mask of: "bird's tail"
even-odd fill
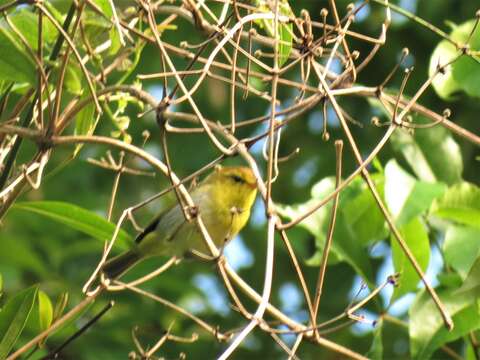
[[[113,258],[105,263],[102,270],[107,277],[111,279],[116,279],[124,273],[140,260],[141,260],[141,256],[135,251],[129,250]]]

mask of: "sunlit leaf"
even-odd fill
[[[387,238],[388,236],[388,229],[383,214],[380,210],[371,192],[365,182],[361,179],[357,179],[341,193],[340,200],[340,216],[345,217],[355,236],[357,242],[364,245]],[[384,196],[384,184],[383,175],[378,176],[374,174],[373,177],[376,181],[376,185],[380,196]]]
[[[436,200],[432,205],[430,210],[430,214],[437,217],[457,222],[457,223],[471,226],[480,229],[480,188],[473,184],[467,182],[463,182],[449,188],[442,197]]]
[[[451,267],[457,271],[460,276],[464,279],[466,278],[471,268],[478,256],[480,256],[480,230],[472,227],[460,226],[450,226],[447,230],[443,247],[445,260]]]
[[[408,223],[399,228],[399,230],[405,242],[422,270],[425,271],[428,265],[430,257],[430,245],[426,227],[419,218],[415,218]],[[399,273],[400,277],[398,281],[398,286],[394,289],[394,293],[391,300],[393,302],[410,291],[416,291],[420,278],[394,236],[392,234],[391,239],[392,256],[395,272]]]
[[[53,308],[50,299],[46,293],[42,290],[38,290],[37,297],[28,320],[25,326],[24,332],[37,334],[47,329],[51,325],[53,318]],[[39,345],[42,345],[46,339],[45,337]]]
[[[450,100],[454,98],[452,95],[461,89],[461,87],[454,78],[452,72],[452,67],[448,66],[443,73],[439,73],[434,79],[432,85],[435,90],[440,97],[446,100]],[[458,56],[458,50],[449,41],[443,40],[436,47],[431,56],[429,68],[429,76],[431,76],[436,70],[439,65],[444,65]]]
[[[401,168],[395,160],[390,160],[385,167],[385,197],[386,203],[398,226],[406,224],[416,217],[424,213],[430,206],[434,199],[439,197],[444,193],[446,189],[445,185],[438,183],[429,183],[418,181]]]
[[[413,359],[429,359],[435,350],[444,344],[455,340],[480,327],[480,313],[477,302],[470,296],[459,294],[452,290],[438,292],[439,296],[445,308],[453,318],[454,326],[453,331],[448,331],[444,325],[443,320],[437,308],[434,304],[429,294],[423,291],[417,296],[409,311],[410,324],[409,331],[410,337],[411,355]]]
[[[442,272],[444,273],[439,273],[437,276],[437,281],[438,279],[440,285],[447,288],[459,288],[462,284],[462,278],[457,273],[453,272],[446,273]]]
[[[53,317],[53,309],[52,304],[50,299],[46,293],[40,290],[38,293],[38,304],[39,322],[40,330],[43,331],[47,329],[51,325]]]
[[[122,45],[121,42],[119,34],[116,26],[112,26],[112,27],[109,32],[110,39],[111,41],[111,45],[109,51],[110,54],[115,55],[120,49]],[[119,70],[122,70],[126,68],[125,63],[128,63],[128,58],[126,58],[122,63],[122,65]]]
[[[447,100],[454,100],[454,93],[461,90],[472,96],[480,96],[480,91],[478,85],[480,81],[480,64],[475,60],[467,56],[462,56],[447,68],[443,74],[438,74],[433,82],[433,86],[439,96]],[[429,73],[430,77],[434,72],[439,64],[444,65],[455,59],[459,54],[459,50],[450,42],[446,40],[442,40],[437,46],[432,54],[430,61]],[[454,28],[450,35],[451,39],[462,45],[468,40],[476,20],[470,20]],[[468,44],[470,50],[480,50],[480,30],[478,26],[472,35]]]
[[[480,91],[479,87],[480,79],[480,64],[478,58],[474,59],[468,56],[462,56],[453,65],[453,76],[455,80],[460,86],[462,90],[472,97],[480,97]],[[471,51],[480,51],[480,28],[477,26],[468,44]],[[469,34],[466,36],[470,36],[471,31],[475,25],[476,20],[472,20],[460,26]]]
[[[477,258],[465,280],[461,287],[458,289],[457,294],[468,294],[474,298],[480,298],[480,257]]]
[[[368,253],[366,247],[368,240],[378,240],[384,230],[382,225],[371,223],[372,229],[362,229],[361,231],[364,237],[372,236],[372,239],[360,239],[355,225],[363,224],[358,228],[362,228],[364,224],[360,219],[364,220],[369,216],[366,210],[370,208],[371,204],[363,200],[356,201],[358,194],[351,197],[347,195],[342,199],[343,192],[340,196],[341,201],[346,204],[352,199],[358,206],[357,210],[360,216],[352,222],[349,219],[342,211],[343,207],[340,202],[331,249],[335,259],[347,262],[361,275],[370,286],[374,283],[373,274],[368,257]],[[331,215],[332,202],[326,205],[298,224],[315,236],[316,242],[317,250],[313,257],[308,261],[309,265],[315,266],[319,265],[325,242]],[[335,187],[335,180],[332,178],[325,178],[315,185],[312,189],[312,199],[303,204],[299,204],[291,206],[278,206],[280,213],[288,219],[293,219],[302,214],[313,204],[315,204],[333,191]],[[352,196],[356,192],[351,192]]]
[[[463,170],[463,161],[459,145],[453,138],[450,132],[442,127],[438,126],[433,128],[423,129],[417,129],[413,135],[403,131],[398,131],[393,134],[391,138],[391,143],[394,149],[402,154],[415,174],[419,179],[430,183],[439,181],[451,184],[461,181],[461,177]],[[415,123],[424,124],[428,122],[424,117],[417,116],[413,118]]]

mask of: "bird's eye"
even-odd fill
[[[243,178],[237,175],[231,175],[230,177],[237,183],[243,183],[246,181]]]

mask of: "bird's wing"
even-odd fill
[[[140,233],[136,236],[135,242],[138,244],[142,242],[146,236],[159,229],[161,230],[161,234],[157,234],[157,236],[167,239],[174,235],[178,230],[184,221],[184,216],[178,204],[176,204],[159,215]]]
[[[135,239],[135,242],[138,244],[142,242],[142,241],[145,237],[156,229],[160,221],[161,217],[159,216],[158,216],[141,232],[139,233]]]
[[[136,241],[142,250],[148,253],[158,253],[181,256],[190,249],[204,248],[202,236],[195,222],[195,221],[186,222],[182,209],[178,203],[158,216],[137,236]],[[211,206],[204,204],[209,201],[207,192],[193,191],[191,195],[194,202],[200,208],[200,214],[204,210],[209,210]],[[211,213],[205,213],[204,216],[211,217]]]

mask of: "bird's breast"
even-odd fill
[[[241,213],[241,216],[233,210],[234,207],[221,201],[216,201],[217,199],[213,194],[205,193],[201,197],[193,200],[198,204],[202,219],[214,243],[219,247],[223,246],[226,242],[235,236],[245,224],[246,220],[243,219],[245,214]]]

